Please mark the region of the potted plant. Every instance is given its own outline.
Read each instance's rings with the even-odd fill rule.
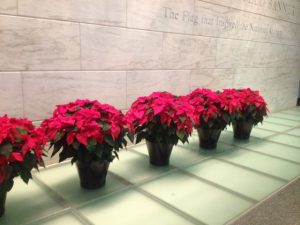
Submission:
[[[264,116],[267,116],[268,109],[265,101],[261,95],[260,97],[259,91],[252,90],[249,88],[244,88],[246,89],[229,90],[234,97],[239,103],[241,107],[236,108],[236,109],[232,114],[232,122],[233,126],[234,136],[237,139],[245,140],[249,139],[251,133],[252,127],[263,121]],[[223,90],[227,93],[229,91]]]
[[[77,100],[68,104],[58,105],[55,109],[51,118],[44,120],[41,126],[45,129],[51,148],[53,145],[53,151],[52,156],[56,154],[60,151],[59,156],[59,163],[70,157],[72,163],[76,163],[79,175],[81,187],[87,189],[94,189],[99,188],[105,185],[106,177],[109,165],[118,155],[119,149],[126,145],[126,141],[124,137],[126,132],[123,114],[112,106],[95,101],[87,100]]]
[[[5,203],[7,194],[12,188],[14,184],[14,177],[20,176],[25,183],[28,183],[30,178],[32,178],[31,171],[34,168],[38,169],[38,165],[45,166],[42,159],[43,149],[46,143],[46,137],[41,129],[37,129],[33,126],[32,122],[26,119],[10,118],[7,115],[0,117],[0,217],[5,213]]]
[[[153,92],[151,95],[143,97],[139,97],[132,105],[128,112],[124,115],[130,126],[129,130],[134,133],[137,143],[141,142],[141,140],[145,139],[148,150],[150,163],[154,165],[161,166],[168,165],[170,156],[173,146],[177,144],[179,139],[183,143],[187,142],[192,131],[193,123],[193,113],[191,105],[188,102],[181,100],[170,93],[166,92]]]
[[[195,127],[197,130],[200,142],[200,147],[206,149],[212,149],[216,148],[221,132],[230,122],[230,116],[227,104],[222,103],[219,93],[213,91],[209,89],[203,89],[197,88],[188,95],[186,97],[191,105],[193,106],[195,122]]]

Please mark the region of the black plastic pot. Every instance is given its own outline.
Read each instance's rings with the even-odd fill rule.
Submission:
[[[105,185],[107,173],[108,172],[109,162],[105,161],[102,162],[98,161],[91,161],[90,163],[86,163],[79,160],[76,163],[77,168],[80,180],[81,187],[87,189],[97,189],[102,187]]]
[[[6,191],[4,195],[0,195],[0,217],[4,215],[5,211],[5,206],[7,194],[7,193]]]
[[[234,138],[241,140],[248,140],[250,136],[253,126],[254,125],[252,121],[237,120],[233,125]]]
[[[153,142],[149,142],[151,141],[146,140],[146,143],[149,155],[149,160],[151,164],[158,166],[164,166],[169,165],[169,161],[172,150],[174,145],[172,144],[157,142],[159,143]]]
[[[222,130],[220,129],[215,129],[203,128],[199,128],[197,129],[200,142],[200,147],[206,149],[214,149],[217,147],[217,143],[218,141]]]

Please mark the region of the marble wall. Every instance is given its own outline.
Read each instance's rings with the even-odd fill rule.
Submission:
[[[36,121],[42,120],[50,115],[55,105],[81,98],[89,98],[112,104],[121,109],[126,110],[138,96],[145,95],[157,90],[165,90],[184,95],[196,87],[206,87],[214,89],[237,87],[248,87],[259,89],[269,104],[271,110],[276,111],[295,106],[297,97],[300,77],[300,0],[150,0],[0,0],[0,115],[24,116]]]

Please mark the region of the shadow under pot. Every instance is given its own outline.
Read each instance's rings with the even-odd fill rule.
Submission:
[[[253,126],[254,125],[252,121],[237,120],[233,125],[234,138],[241,140],[248,140],[250,136]]]
[[[200,142],[200,147],[206,149],[214,149],[217,147],[217,143],[218,141],[222,130],[220,129],[201,128],[199,128],[197,129],[197,130]]]
[[[0,217],[4,215],[5,211],[5,206],[7,194],[7,192],[4,192],[4,193],[0,195]]]
[[[109,166],[109,162],[105,160],[105,161],[100,162],[102,161],[93,160],[89,162],[84,162],[80,160],[77,160],[76,163],[77,168],[80,180],[80,184],[82,188],[89,189],[97,189],[102,187],[105,185],[106,179],[107,174]]]
[[[169,165],[169,161],[172,150],[174,145],[173,144],[169,144],[165,142],[153,142],[146,140],[146,144],[148,151],[150,164],[158,166],[164,166]]]

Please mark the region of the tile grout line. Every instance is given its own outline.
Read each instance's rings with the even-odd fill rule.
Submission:
[[[275,115],[272,115],[272,118],[278,119],[282,119],[294,122],[300,123],[300,120],[286,118],[284,117],[280,117],[280,114],[279,116]]]

